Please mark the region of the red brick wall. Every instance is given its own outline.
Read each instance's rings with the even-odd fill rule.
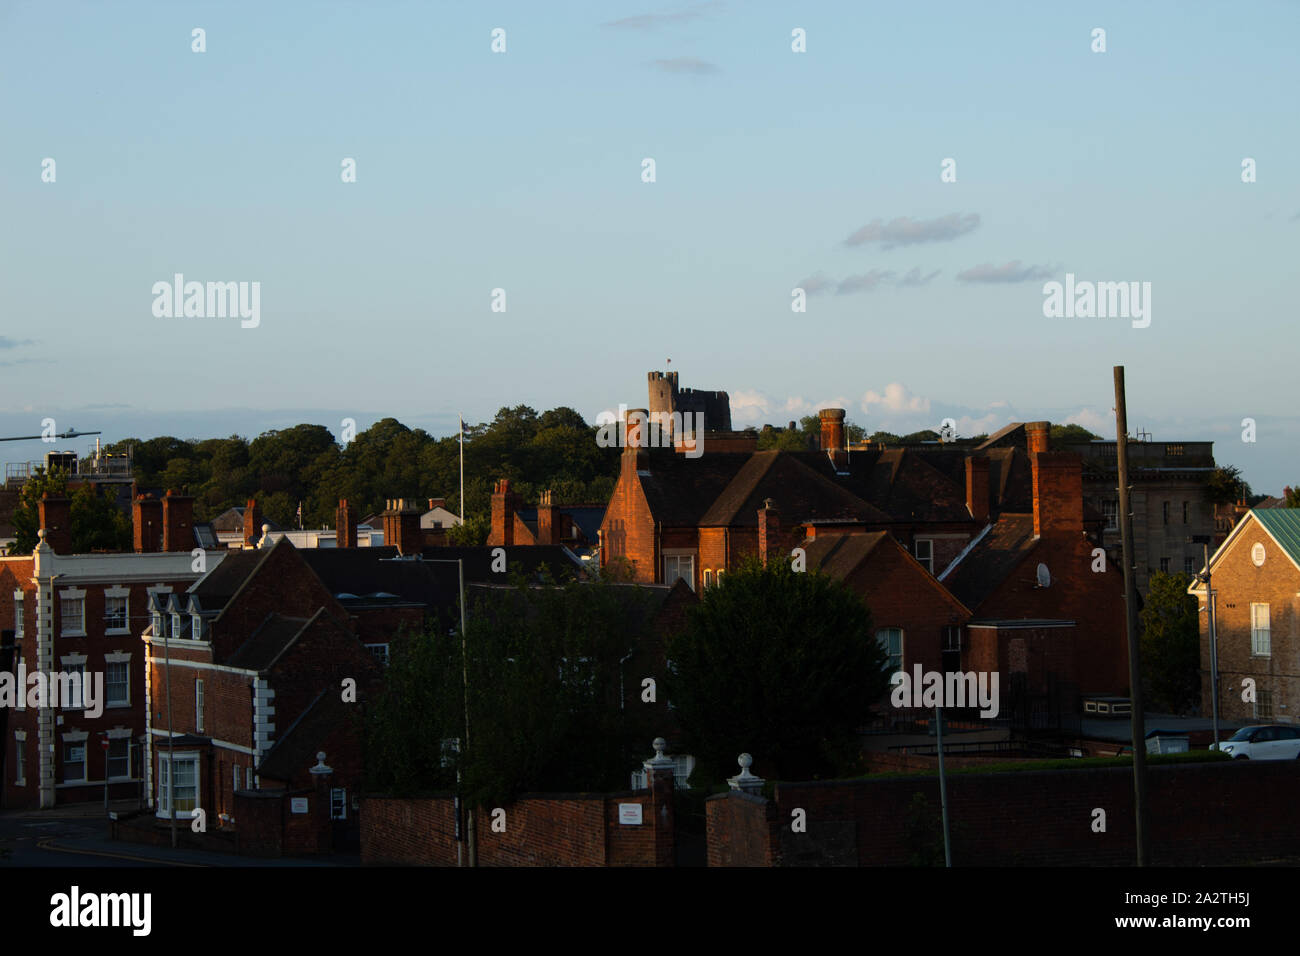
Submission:
[[[1300,573],[1252,517],[1213,569],[1212,585],[1216,592],[1216,639],[1218,655],[1221,717],[1233,720],[1254,721],[1254,703],[1242,701],[1243,677],[1255,678],[1257,689],[1272,692],[1273,720],[1288,723],[1300,718],[1300,682],[1294,664],[1300,654]],[[1251,603],[1269,604],[1271,656],[1265,657],[1252,656]],[[1201,677],[1203,713],[1211,713],[1208,628],[1202,612],[1200,631],[1202,672]],[[1251,559],[1251,550],[1256,542],[1264,544],[1266,561],[1258,568]]]
[[[633,452],[622,455],[620,475],[606,510],[601,527],[604,546],[601,561],[607,564],[611,559],[621,557],[630,563],[635,573],[633,579],[640,582],[653,582],[656,578],[656,560],[654,526],[648,504],[636,473],[637,454]]]
[[[910,673],[913,664],[920,663],[925,670],[941,670],[942,633],[945,626],[965,624],[969,615],[944,587],[906,554],[891,538],[879,543],[854,572],[847,577],[845,583],[863,598],[872,613],[872,624],[875,629],[898,627],[903,629],[903,667]]]
[[[954,775],[947,779],[954,866],[1038,865],[1131,865],[1134,860],[1132,770],[1121,768]],[[938,781],[934,776],[777,785],[774,802],[760,812],[729,806],[745,798],[730,794],[707,803],[710,865],[751,865],[768,846],[777,865],[907,865],[910,853],[907,837],[908,809],[916,792],[924,795],[932,808],[934,832],[940,832]],[[1289,762],[1216,763],[1149,767],[1148,786],[1151,859],[1157,865],[1222,865],[1300,853],[1300,833],[1294,826],[1293,809],[1300,797],[1300,777]],[[794,808],[806,811],[807,831],[796,835],[790,828]],[[1106,833],[1092,832],[1093,808],[1106,810]]]
[[[505,807],[505,833],[492,832],[492,809],[480,809],[476,815],[479,866],[672,866],[673,820],[670,807],[667,825],[661,823],[651,794],[643,791],[633,794],[592,794],[525,796]],[[450,795],[407,799],[368,797],[362,803],[362,862],[368,865],[394,864],[456,866],[454,806]],[[618,804],[635,803],[642,805],[643,825],[619,825]]]
[[[775,865],[773,853],[774,834],[778,825],[775,817],[776,805],[758,796],[734,792],[712,796],[706,803],[707,862],[709,867],[765,867]]]
[[[975,609],[975,618],[988,620],[1061,619],[1077,621],[1073,634],[1077,672],[1074,678],[1083,693],[1128,694],[1128,665],[1122,569],[1107,561],[1105,572],[1092,572],[1094,544],[1080,533],[1045,533],[1019,566],[1012,570],[997,588]],[[1047,564],[1052,580],[1048,588],[1036,587],[1036,565],[1041,562]]]

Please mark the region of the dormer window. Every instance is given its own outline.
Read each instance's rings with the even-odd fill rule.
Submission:
[[[203,636],[203,624],[201,616],[198,613],[191,615],[191,638],[195,640],[200,640]]]
[[[171,632],[168,639],[181,639],[183,634],[181,616],[178,612],[174,612],[170,615],[171,621]]]

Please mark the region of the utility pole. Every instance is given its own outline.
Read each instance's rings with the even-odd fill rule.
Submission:
[[[1217,652],[1214,591],[1213,593],[1208,549],[1211,538],[1208,534],[1191,537],[1192,543],[1203,543],[1204,565],[1204,574],[1197,577],[1205,584],[1207,627],[1211,667],[1212,713],[1214,750],[1218,750],[1220,739],[1219,725]]]
[[[1130,686],[1131,731],[1133,756],[1135,811],[1136,861],[1139,868],[1148,864],[1146,816],[1146,775],[1144,717],[1141,688],[1141,675],[1138,633],[1137,595],[1133,549],[1132,519],[1129,488],[1127,423],[1124,366],[1115,366],[1113,370],[1116,402],[1118,485],[1121,526]]]
[[[946,786],[946,777],[943,752],[943,712],[942,707],[936,707],[937,743],[942,822],[944,843],[945,865],[948,869],[952,867],[949,819]]]

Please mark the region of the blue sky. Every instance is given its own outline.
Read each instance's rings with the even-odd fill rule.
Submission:
[[[730,391],[736,424],[779,423],[833,403],[869,429],[908,431],[954,417],[965,435],[1016,420],[1073,420],[1113,436],[1111,366],[1127,366],[1129,422],[1167,440],[1207,439],[1262,492],[1300,481],[1293,289],[1300,225],[1297,4],[791,3],[6,3],[0,21],[0,430],[32,435],[44,417],[106,435],[250,435],[303,421],[398,419],[443,435],[504,405],[573,406],[585,415],[645,400],[645,372],[672,367],[686,386]],[[1082,280],[1151,282],[1151,321],[1044,318],[1042,282],[1069,272]],[[151,286],[180,272],[189,280],[261,282],[261,325],[242,329],[237,318],[155,318]],[[803,314],[791,313],[791,288],[823,283]],[[873,228],[922,241],[846,243]],[[39,457],[40,442],[4,446],[7,461]],[[340,182],[343,158],[356,159],[357,183]],[[957,182],[940,182],[941,160],[956,159]],[[1240,181],[1244,156],[1257,161],[1257,182]],[[490,311],[492,289],[506,289],[507,312]],[[1240,441],[1244,417],[1257,420],[1257,442]],[[793,28],[807,31],[807,53],[791,52]],[[206,53],[191,52],[192,28],[206,30]],[[656,182],[641,182],[642,158],[655,158]],[[490,51],[495,27],[506,30],[506,53]],[[1095,27],[1106,29],[1106,53],[1092,52]],[[57,162],[55,183],[40,179],[45,157]],[[1024,281],[973,281],[987,274],[1025,275]]]

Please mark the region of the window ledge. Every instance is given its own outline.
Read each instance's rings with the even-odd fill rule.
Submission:
[[[104,632],[105,636],[131,636],[131,631],[129,627],[121,627],[119,628],[106,628]]]
[[[68,630],[62,630],[59,637],[70,638],[83,638],[87,636],[87,633],[83,630],[74,631]]]

